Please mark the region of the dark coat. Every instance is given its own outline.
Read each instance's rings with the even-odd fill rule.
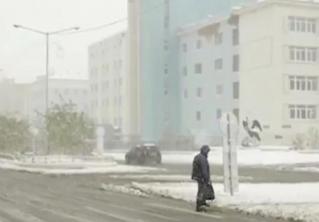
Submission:
[[[192,179],[195,180],[199,182],[208,183],[210,182],[210,169],[209,164],[207,158],[209,150],[208,146],[204,146],[203,148],[202,146],[200,153],[195,156],[193,161],[192,174]]]

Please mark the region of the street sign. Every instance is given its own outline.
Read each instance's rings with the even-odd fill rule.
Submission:
[[[220,120],[220,128],[223,134],[223,153],[224,175],[224,188],[225,192],[229,192],[232,195],[234,195],[234,192],[238,192],[239,184],[238,179],[238,175],[237,152],[237,146],[239,127],[237,118],[231,113],[224,113]]]

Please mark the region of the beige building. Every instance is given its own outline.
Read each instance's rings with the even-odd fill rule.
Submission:
[[[130,92],[131,79],[128,72],[128,40],[126,32],[122,32],[93,44],[89,48],[89,64],[90,86],[90,115],[97,125],[101,125],[106,127],[110,127],[121,132],[124,140],[129,140],[135,133],[132,123],[137,119],[131,116],[132,96]]]
[[[0,83],[0,114],[5,115],[15,116],[15,117],[28,119],[29,117],[30,104],[29,101],[30,88],[30,84],[23,84],[17,83],[12,79],[2,79]]]
[[[53,78],[49,79],[48,103],[49,107],[51,107],[56,104],[62,104],[66,103],[71,102],[75,105],[75,109],[79,112],[83,112],[88,114],[89,108],[88,106],[89,102],[89,87],[88,80],[82,79],[71,79]],[[36,121],[40,113],[40,115],[45,113],[45,91],[46,89],[45,78],[42,76],[37,78],[37,80],[30,85],[30,93],[29,98],[30,108],[30,112],[31,122]]]
[[[251,120],[257,119],[262,123],[264,130],[262,135],[264,143],[271,144],[290,144],[294,136],[298,133],[305,133],[310,128],[319,126],[319,54],[319,3],[308,1],[276,0],[268,0],[238,9],[234,12],[234,16],[239,16],[240,42],[240,115],[242,120],[247,117]]]

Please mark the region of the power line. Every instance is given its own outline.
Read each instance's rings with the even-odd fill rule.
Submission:
[[[122,23],[128,21],[128,17],[124,17],[126,18],[119,19],[112,22],[107,23],[95,26],[94,26],[76,31],[63,34],[63,35],[67,35],[78,34],[90,32],[100,30],[114,25]],[[144,15],[149,13],[155,10],[156,10],[165,4],[165,2],[156,5],[147,10],[142,11],[139,15]]]

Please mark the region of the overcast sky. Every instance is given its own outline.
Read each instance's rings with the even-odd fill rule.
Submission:
[[[83,29],[90,27],[108,23],[127,17],[127,0],[0,0],[0,77],[13,77],[19,82],[30,82],[36,78],[34,77],[45,74],[45,38],[41,35],[20,29],[13,28],[12,24],[18,24],[45,31],[52,31],[74,26],[78,26]],[[88,45],[95,41],[99,40],[125,29],[127,24],[125,22],[98,31],[69,35],[52,36],[50,43],[51,48],[50,71],[51,75],[55,76],[70,77],[86,77],[88,73],[87,66],[87,49]]]

